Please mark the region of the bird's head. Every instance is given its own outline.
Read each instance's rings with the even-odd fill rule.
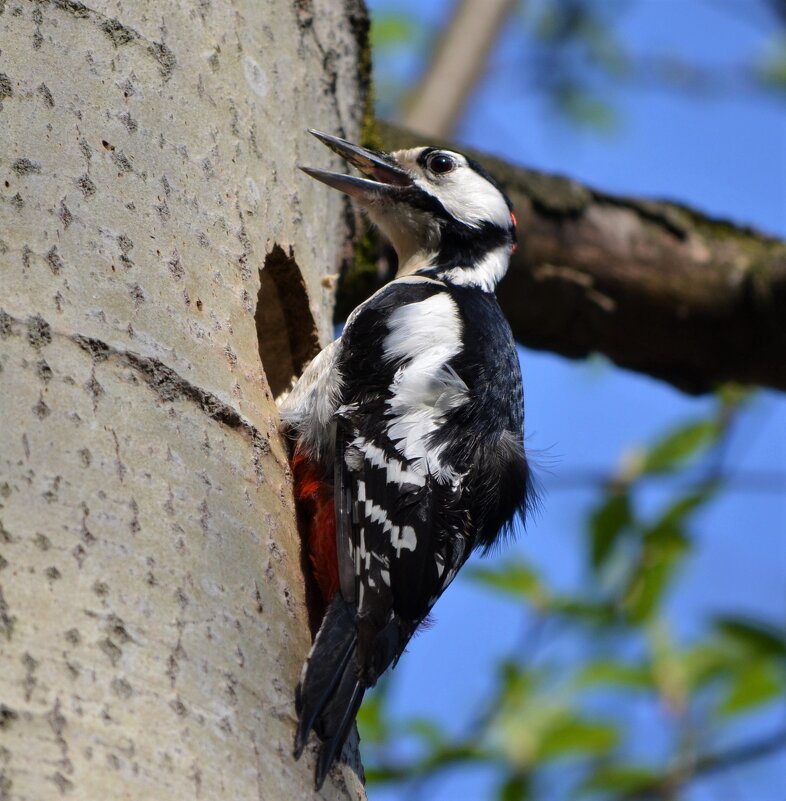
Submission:
[[[474,286],[491,292],[507,270],[510,254],[515,248],[515,220],[509,200],[489,174],[475,161],[459,153],[435,147],[420,147],[387,153],[370,150],[324,133],[312,130],[313,135],[356,167],[366,177],[357,177],[305,167],[300,168],[308,175],[355,198],[396,250],[399,261],[399,276],[416,272],[434,274],[457,285]]]

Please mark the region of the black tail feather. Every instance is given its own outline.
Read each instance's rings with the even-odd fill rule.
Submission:
[[[297,688],[296,703],[299,713],[299,721],[296,733],[294,755],[297,760],[302,753],[311,730],[318,726],[317,719],[329,707],[339,685],[347,670],[348,664],[355,652],[356,638],[354,636],[342,652],[327,652],[330,657],[340,657],[338,664],[324,665],[317,669],[308,663],[303,681]],[[321,646],[317,651],[316,641],[308,662],[315,658],[323,659],[326,653]]]
[[[334,760],[340,753],[363,697],[364,689],[359,682],[356,662],[357,634],[353,609],[338,593],[329,606],[307,659],[296,695],[296,706],[299,718],[294,745],[294,755],[296,759],[301,755],[311,730],[315,731],[323,742],[317,770],[316,782],[317,790],[321,786]]]
[[[319,757],[316,774],[316,790],[320,789],[335,759],[340,753],[347,738],[351,727],[356,717],[364,695],[364,689],[356,678],[350,678],[349,674],[345,674],[346,681],[342,681],[342,686],[337,694],[337,698],[344,697],[347,689],[351,688],[348,700],[340,705],[344,707],[343,713],[333,734],[322,746]],[[339,711],[341,707],[337,707],[333,712]]]

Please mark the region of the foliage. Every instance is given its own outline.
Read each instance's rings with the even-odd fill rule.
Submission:
[[[499,69],[490,64],[490,79],[511,82],[511,96],[523,90],[539,92],[555,119],[601,133],[612,133],[620,127],[620,111],[609,99],[615,86],[666,90],[704,97],[766,91],[779,100],[786,98],[786,41],[783,22],[775,19],[770,40],[764,52],[752,54],[751,64],[725,64],[721,58],[713,70],[703,69],[691,55],[631,49],[620,30],[627,12],[637,0],[521,0],[510,28],[515,31],[515,46],[511,47],[514,62],[506,61]],[[417,22],[395,3],[379,0],[372,21],[372,38],[376,62],[375,81],[378,91],[378,113],[383,117],[397,117],[407,102],[408,90],[423,72],[441,32],[432,24]],[[760,0],[758,10],[767,12],[767,0]]]
[[[682,565],[694,546],[693,521],[723,490],[713,468],[715,454],[723,446],[735,414],[748,401],[743,393],[728,391],[719,394],[714,414],[708,419],[688,421],[667,432],[607,484],[586,519],[586,574],[578,589],[569,594],[553,589],[533,565],[516,558],[470,570],[472,581],[526,612],[528,633],[538,632],[541,644],[558,633],[578,645],[582,655],[540,657],[543,648],[520,649],[495,666],[496,682],[482,712],[465,732],[455,737],[430,720],[395,718],[389,704],[391,677],[364,705],[359,719],[368,779],[372,783],[421,782],[437,774],[468,763],[486,764],[498,773],[498,801],[550,798],[597,799],[669,798],[696,775],[723,763],[723,754],[709,752],[740,716],[779,702],[786,690],[786,633],[757,620],[728,615],[709,620],[701,632],[687,641],[676,640],[668,602]],[[644,513],[640,499],[642,487],[655,476],[696,476],[700,479],[674,491],[654,512]],[[660,722],[655,739],[662,745],[659,755],[643,762],[640,722],[633,710],[647,707]],[[637,699],[637,705],[619,702],[626,697]],[[392,744],[407,743],[403,752]]]

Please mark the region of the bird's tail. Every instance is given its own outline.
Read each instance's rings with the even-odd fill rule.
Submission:
[[[304,667],[296,693],[296,706],[299,718],[294,747],[295,759],[301,755],[311,730],[315,731],[322,742],[316,773],[316,789],[320,788],[331,766],[340,753],[359,709],[365,689],[360,683],[356,664],[357,638],[354,609],[337,593],[328,608]]]

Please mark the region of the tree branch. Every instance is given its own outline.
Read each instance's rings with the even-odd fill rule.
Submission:
[[[519,248],[498,294],[518,342],[576,359],[599,351],[620,366],[659,378],[689,393],[707,392],[720,383],[730,381],[786,389],[786,243],[728,221],[712,219],[684,205],[610,195],[569,179],[514,166],[492,156],[478,155],[512,198],[519,221]],[[378,128],[387,149],[422,145],[421,136],[381,121]]]
[[[782,730],[770,735],[718,753],[700,756],[688,765],[682,765],[645,787],[640,787],[622,796],[620,801],[646,801],[653,798],[666,797],[690,781],[734,768],[773,754],[786,747],[786,730]]]
[[[409,102],[403,120],[406,127],[429,137],[451,135],[460,115],[477,83],[482,76],[491,50],[498,37],[499,31],[515,5],[516,0],[462,0],[455,5],[452,16],[440,37],[427,71],[418,83]]]

